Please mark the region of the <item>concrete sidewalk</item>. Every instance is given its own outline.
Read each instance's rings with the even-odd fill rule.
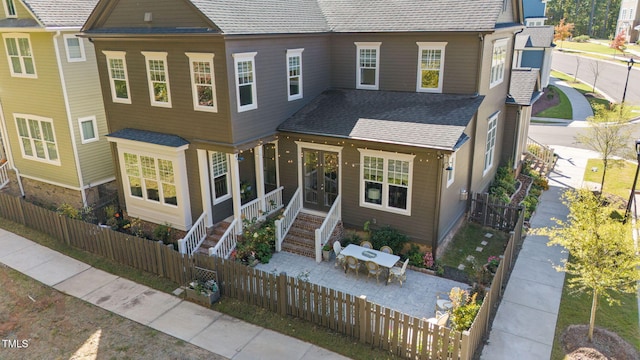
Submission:
[[[594,115],[592,108],[586,97],[572,87],[566,84],[566,82],[553,77],[550,77],[550,85],[556,86],[558,88],[567,96],[571,104],[572,108],[572,120],[577,121],[583,121],[589,117]]]
[[[193,303],[184,301],[175,296],[161,292],[100,270],[5,230],[0,229],[0,262],[12,268],[60,291],[147,326],[227,358],[236,360],[249,359],[298,359],[302,360],[343,359],[347,358],[306,342],[266,329],[247,323]]]
[[[525,239],[494,320],[487,345],[483,349],[481,359],[492,360],[510,359],[529,360],[549,359],[552,349],[558,312],[564,283],[564,273],[556,271],[552,266],[557,265],[568,255],[558,246],[547,247],[548,236],[528,235]],[[588,159],[598,157],[597,153],[587,150],[552,145],[559,157],[555,168],[549,176],[549,190],[543,193],[536,211],[531,220],[531,228],[555,226],[552,218],[565,219],[569,211],[562,203],[561,194],[569,188],[582,188],[584,170]]]

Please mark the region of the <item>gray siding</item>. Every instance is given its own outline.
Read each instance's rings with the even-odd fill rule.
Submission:
[[[447,42],[445,49],[445,61],[443,73],[443,93],[452,93],[471,94],[477,91],[477,72],[480,44],[477,34],[370,34],[348,35],[336,34],[332,35],[331,46],[331,82],[333,87],[340,88],[356,88],[356,47],[355,42],[381,42],[379,72],[379,90],[416,92],[418,64],[418,47],[417,42]]]
[[[298,186],[298,176],[297,147],[295,141],[312,142],[337,146],[342,146],[342,173],[340,177],[342,182],[342,218],[345,225],[361,228],[365,222],[374,220],[377,226],[389,225],[410,236],[411,240],[426,245],[432,245],[436,203],[437,175],[438,162],[435,152],[424,149],[360,141],[339,140],[334,138],[316,137],[297,134],[283,134],[279,139],[280,167],[280,180],[285,189],[285,202],[289,200]],[[360,182],[360,153],[357,148],[363,148],[416,155],[413,164],[411,211],[411,216],[401,215],[359,206]]]
[[[126,28],[143,27],[148,27],[150,24],[155,27],[209,27],[208,21],[187,1],[168,1],[146,0],[139,0],[135,1],[113,1],[118,5],[113,8],[112,4],[106,5],[111,8],[109,12],[101,15],[105,22],[98,22],[98,26],[106,28],[115,28],[122,27]],[[152,22],[148,23],[144,21],[145,13],[152,13]]]
[[[442,240],[452,228],[460,217],[463,216],[467,208],[467,202],[460,199],[460,194],[462,190],[469,191],[469,177],[471,169],[471,165],[470,161],[472,148],[472,142],[468,141],[456,153],[456,160],[454,168],[454,180],[452,184],[447,187],[447,170],[443,171],[442,182],[442,195],[440,203],[440,211],[438,241]]]
[[[329,41],[326,35],[310,35],[308,36],[292,36],[276,38],[242,39],[227,40],[226,47],[228,67],[227,78],[229,86],[229,105],[231,109],[233,129],[233,141],[237,144],[274,133],[277,126],[329,87]],[[257,98],[257,109],[245,111],[238,114],[235,84],[235,74],[233,53],[257,52],[255,59],[255,74]],[[287,75],[286,50],[304,48],[302,55],[303,91],[303,99],[288,101],[287,90]]]

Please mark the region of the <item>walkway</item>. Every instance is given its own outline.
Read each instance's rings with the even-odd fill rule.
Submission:
[[[567,84],[566,82],[553,77],[550,77],[550,85],[556,86],[558,88],[567,96],[571,104],[572,108],[572,120],[583,121],[589,117],[594,115],[590,104],[586,98],[578,91],[572,87]]]
[[[564,281],[564,273],[556,271],[553,267],[567,257],[559,246],[547,247],[548,237],[530,234],[525,240],[516,262],[494,320],[487,345],[483,349],[481,359],[492,360],[514,359],[525,360],[549,359],[552,351],[556,323]],[[559,157],[556,167],[549,176],[550,189],[543,193],[537,210],[531,220],[532,228],[555,226],[552,218],[565,219],[569,211],[562,203],[561,195],[567,188],[578,188],[582,186],[584,169],[589,158],[597,157],[596,153],[586,150],[552,145]]]
[[[303,360],[348,359],[342,356],[306,342],[266,329],[250,324],[209,309],[102,271],[10,232],[0,229],[0,262],[41,282],[67,294],[78,298],[119,315],[200,347],[211,352],[233,360],[250,359],[298,359]]]

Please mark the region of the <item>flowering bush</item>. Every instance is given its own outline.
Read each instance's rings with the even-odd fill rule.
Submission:
[[[500,259],[498,256],[490,256],[487,261],[488,265],[493,267],[497,267],[499,265]]]
[[[429,268],[427,269],[432,269],[435,263],[434,262],[433,256],[431,252],[426,252],[423,258],[424,267]]]

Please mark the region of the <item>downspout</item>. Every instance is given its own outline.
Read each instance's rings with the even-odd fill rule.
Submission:
[[[439,229],[439,224],[441,209],[442,189],[444,160],[444,156],[441,152],[437,152],[437,167],[438,165],[437,173],[436,194],[436,198],[434,212],[432,248],[432,253],[433,259],[436,259],[437,249],[438,245]]]
[[[53,42],[55,50],[60,79],[61,79],[62,90],[64,99],[65,109],[67,116],[71,140],[72,147],[74,155],[74,159],[77,171],[77,174],[80,186],[80,190],[82,198],[83,207],[88,207],[86,196],[83,178],[79,160],[79,155],[77,147],[73,122],[70,109],[69,100],[66,87],[66,83],[62,66],[62,62],[60,56],[60,51],[57,40],[61,37],[61,31],[57,30],[53,38]]]
[[[7,155],[7,159],[11,168],[16,172],[17,181],[19,186],[22,198],[25,198],[25,194],[19,170],[15,164],[12,153],[9,141],[8,140],[8,135],[2,102],[0,101],[0,119],[2,123],[2,135],[6,141],[3,141],[4,144],[6,144],[5,151]]]
[[[513,139],[514,149],[513,157],[514,155],[513,165],[514,169],[518,169],[520,162],[519,158],[520,158],[519,154],[520,142],[518,142],[521,125],[521,105],[518,105],[518,109],[516,112],[516,120]]]

